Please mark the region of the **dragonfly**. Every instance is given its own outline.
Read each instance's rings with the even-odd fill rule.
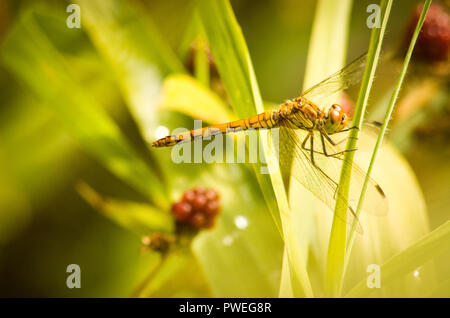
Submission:
[[[217,134],[225,134],[252,129],[279,129],[279,141],[278,148],[280,165],[289,171],[295,179],[333,211],[337,199],[347,206],[347,216],[344,221],[350,224],[356,219],[356,232],[363,233],[362,227],[355,213],[355,208],[366,174],[354,161],[351,165],[351,177],[349,198],[343,198],[338,190],[338,182],[345,152],[357,150],[355,149],[346,150],[341,147],[348,138],[348,131],[359,128],[349,125],[350,119],[341,106],[336,103],[327,108],[319,106],[323,99],[337,96],[337,94],[360,83],[364,70],[368,54],[364,54],[342,69],[305,91],[299,96],[283,103],[276,108],[247,118],[188,131],[179,134],[166,136],[153,142],[152,147],[168,147],[198,139],[208,139]],[[380,185],[369,177],[365,203],[361,209],[368,213],[376,215],[385,215],[388,210],[388,202],[385,194]]]

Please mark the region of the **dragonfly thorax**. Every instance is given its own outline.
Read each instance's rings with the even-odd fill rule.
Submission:
[[[299,128],[309,130],[319,130],[327,134],[333,134],[342,131],[346,126],[348,122],[348,117],[342,108],[338,104],[333,104],[328,111],[324,111],[315,104],[307,99],[305,98],[299,97],[294,100],[282,104],[278,112],[279,116],[288,120],[290,123]]]

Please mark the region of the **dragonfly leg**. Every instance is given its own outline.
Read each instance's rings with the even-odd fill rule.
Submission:
[[[340,144],[345,141],[349,139],[358,139],[355,137],[347,137],[337,142],[333,141],[334,140],[329,140],[331,144],[335,146]],[[359,130],[359,127],[355,126],[348,128],[335,133],[336,134],[343,133],[341,132],[346,132],[350,130],[356,129]]]
[[[321,152],[314,151],[314,137],[311,132],[307,135],[309,136],[304,139],[306,140],[310,139],[310,149],[308,149],[305,147],[306,141],[303,142],[302,145],[303,148],[310,151],[310,156],[311,162],[315,168],[319,170],[336,188],[335,194],[334,195],[336,196],[338,184],[330,177],[329,177],[327,173],[326,173],[317,165],[316,164],[314,158],[314,152],[319,153]]]
[[[306,143],[311,136],[311,133],[308,133],[308,134],[303,141],[301,145],[303,149],[308,150],[310,150],[305,147]]]
[[[324,134],[321,133],[321,139],[323,151],[323,154],[328,157],[332,157],[340,159],[340,157],[339,156],[346,152],[349,152],[357,150],[357,149],[358,148],[345,150],[331,154],[328,154],[326,148],[325,142],[325,138],[331,143],[332,140],[331,139],[328,135]]]
[[[310,151],[311,161],[315,167],[316,165],[314,159],[314,138],[310,132],[310,139],[309,137],[310,141]]]
[[[347,137],[337,142],[335,142],[335,145],[338,145],[349,139],[357,139],[355,140],[359,139],[355,137]]]
[[[322,140],[323,150],[324,148],[323,152],[319,151],[313,149],[313,147],[312,145],[309,149],[306,145],[307,141],[311,139],[311,144],[313,145],[313,140],[312,142],[313,135],[313,133],[309,133],[305,138],[302,143],[301,145],[303,149],[311,153],[315,153],[319,154],[324,155],[327,157],[332,157],[337,159],[341,159],[338,155],[342,153],[332,154],[328,154],[325,149],[325,147],[323,142]],[[311,159],[312,159],[313,162],[313,156]]]
[[[311,153],[311,152],[323,155],[325,155],[325,153],[318,151],[312,149],[314,148],[310,148],[306,147],[306,143],[311,137],[311,139],[313,138],[312,133],[309,133],[305,138],[302,143],[301,145],[302,149],[303,149]],[[314,159],[312,158],[311,158],[312,160]]]
[[[355,129],[359,130],[359,127],[355,126],[354,126],[347,128],[340,131],[337,133],[344,132]]]

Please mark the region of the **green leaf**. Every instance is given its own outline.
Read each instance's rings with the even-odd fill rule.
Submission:
[[[381,279],[381,286],[386,286],[401,278],[427,262],[450,248],[450,223],[448,220],[447,222],[395,256],[382,265],[380,269]],[[345,297],[363,297],[368,296],[374,290],[367,288],[367,284],[366,279],[362,279]]]
[[[233,115],[230,110],[218,96],[195,80],[191,76],[179,74],[167,77],[164,82],[162,92],[159,108],[163,110],[167,110],[176,111],[206,122],[215,124],[229,121],[233,119]]]
[[[232,105],[239,118],[245,118],[264,111],[263,105],[250,57],[242,32],[238,24],[228,1],[222,0],[200,0],[198,4],[199,12],[214,58]],[[254,164],[253,167],[265,199],[280,232],[284,237],[293,277],[295,281],[296,295],[302,295],[313,296],[304,261],[286,238],[292,236],[289,227],[281,226],[283,217],[287,217],[283,222],[288,222],[290,211],[282,177],[279,171],[274,172],[269,175],[261,173],[259,164]],[[268,158],[268,152],[269,146],[266,140],[262,140],[259,147],[263,147],[265,157]],[[261,132],[259,136],[265,136]]]
[[[110,171],[160,206],[164,207],[168,205],[163,185],[157,176],[134,151],[117,126],[94,99],[71,76],[73,70],[42,29],[38,21],[45,21],[49,19],[56,19],[62,26],[66,22],[63,18],[45,15],[35,12],[30,12],[18,22],[5,41],[2,53],[4,63],[20,80],[24,82],[37,97],[64,123],[66,128],[79,143],[81,147],[102,163]],[[66,36],[71,37],[70,29],[66,29]]]
[[[141,236],[151,234],[155,232],[164,233],[173,233],[175,226],[173,216],[166,211],[159,210],[148,204],[143,203],[105,198],[99,194],[88,185],[80,181],[76,187],[79,193],[89,204],[100,212],[106,217],[112,220],[123,227]]]

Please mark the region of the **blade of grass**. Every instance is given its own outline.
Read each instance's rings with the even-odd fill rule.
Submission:
[[[221,77],[232,102],[233,107],[239,118],[243,118],[248,117],[263,111],[263,107],[262,102],[257,85],[254,81],[253,71],[247,48],[242,33],[232,12],[230,5],[227,1],[219,0],[209,1],[199,0],[199,13],[218,68]],[[262,183],[261,187],[271,209],[275,220],[280,230],[281,228],[278,207],[274,198],[274,194],[268,176],[262,176],[257,170],[258,181]]]
[[[264,111],[262,100],[260,95],[248,50],[241,30],[234,16],[229,2],[224,0],[200,0],[198,3],[199,13],[220,74],[237,115],[241,118],[248,117]],[[288,216],[290,212],[286,193],[281,175],[278,171],[269,175],[260,173],[261,164],[255,164],[253,167],[265,199],[280,232],[285,238],[290,236],[290,233],[286,233],[286,228],[281,226],[281,216]],[[305,266],[300,255],[294,255],[288,243],[288,256],[290,260],[292,273],[296,283],[296,295],[312,296],[312,291]],[[268,144],[264,141],[262,146],[267,159]]]
[[[420,240],[393,257],[381,266],[380,270],[382,286],[386,285],[409,273],[450,248],[450,221],[448,221],[424,237]],[[366,279],[362,279],[345,297],[361,297],[368,296],[372,290],[368,288]]]
[[[202,84],[206,87],[209,87],[210,81],[210,75],[209,70],[210,72],[207,49],[206,42],[202,34],[196,39],[195,49],[196,47],[195,54],[195,65],[194,70],[196,79]]]
[[[344,160],[339,180],[338,193],[340,198],[347,198],[336,200],[336,203],[329,243],[325,282],[326,293],[330,296],[338,296],[341,291],[345,259],[346,237],[346,223],[341,220],[346,220],[348,196],[350,186],[351,170],[354,155],[354,151],[345,152]],[[372,31],[369,48],[366,67],[364,73],[354,114],[352,125],[360,128],[351,130],[349,136],[346,149],[355,149],[359,131],[362,125],[363,119],[380,54],[382,42],[387,22],[392,4],[392,0],[382,0],[380,6],[383,17],[381,28],[374,28]]]
[[[317,4],[308,52],[306,70],[303,85],[303,91],[317,83],[322,79],[340,69],[344,65],[348,40],[348,30],[351,13],[352,1],[348,0],[344,1],[322,0]],[[314,208],[312,208],[316,201],[315,197],[307,190],[297,182],[289,182],[290,204],[294,212],[291,221],[284,223],[291,228],[296,240],[292,243],[296,245],[305,262],[308,263],[309,247],[310,241],[313,236],[312,232],[314,227]],[[289,291],[290,285],[283,282],[280,286],[280,294],[284,294],[289,295]],[[283,272],[283,277],[289,277],[288,273]],[[284,265],[283,271],[290,268]],[[283,292],[284,285],[288,290]],[[324,106],[328,104],[324,102]]]
[[[427,0],[424,5],[423,9],[417,24],[407,52],[404,61],[400,75],[390,100],[388,108],[375,144],[365,180],[362,188],[356,211],[356,215],[359,216],[361,212],[367,187],[377,154],[383,142],[384,137],[400,92],[408,67],[416,42],[432,0]],[[355,217],[349,235],[349,239],[347,244],[346,259],[350,256],[355,237],[356,221]]]

